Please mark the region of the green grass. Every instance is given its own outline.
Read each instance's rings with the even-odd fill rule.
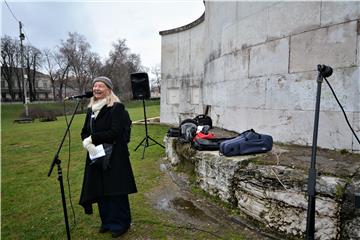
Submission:
[[[51,176],[47,176],[49,168],[64,132],[66,125],[64,117],[58,117],[58,121],[48,122],[40,122],[36,120],[32,123],[22,124],[13,123],[23,109],[23,104],[13,104],[9,105],[2,105],[2,122],[1,137],[2,145],[1,178],[2,182],[1,195],[1,239],[66,239],[66,234],[56,165]],[[204,232],[199,232],[177,227],[177,223],[172,221],[167,213],[159,211],[153,208],[146,195],[158,186],[164,175],[158,168],[165,151],[159,146],[146,147],[145,159],[141,160],[142,148],[134,153],[134,149],[144,136],[144,127],[140,125],[133,125],[131,141],[129,145],[133,170],[139,192],[130,196],[133,221],[133,226],[124,239],[215,239],[210,235]],[[85,114],[77,114],[74,119],[71,129],[70,137],[71,141],[71,158],[68,162],[69,143],[67,139],[59,156],[64,176],[65,191],[72,239],[110,239],[108,234],[98,234],[99,220],[98,210],[94,205],[94,215],[85,215],[82,208],[78,204],[83,175],[85,155],[80,138],[80,131],[84,120]],[[143,119],[143,113],[142,102],[137,101],[125,104],[133,121]],[[149,135],[161,143],[168,126],[154,125],[149,125]],[[159,101],[150,102],[147,106],[147,117],[159,116]],[[70,206],[67,178],[69,178],[73,205],[76,216],[76,225],[74,225],[73,216]],[[57,103],[46,107],[59,107]]]

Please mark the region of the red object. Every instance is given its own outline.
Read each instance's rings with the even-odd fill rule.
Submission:
[[[205,134],[201,132],[197,133],[193,140],[193,141],[199,138],[204,139],[211,139],[215,137],[216,136],[212,133]]]

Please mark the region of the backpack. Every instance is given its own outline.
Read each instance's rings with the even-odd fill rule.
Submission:
[[[201,126],[208,125],[210,128],[211,130],[212,126],[212,121],[211,117],[207,116],[208,115],[200,114],[202,115],[197,115],[194,119],[197,123],[197,125]]]
[[[197,115],[194,119],[197,123],[197,125],[201,126],[205,126],[206,125],[210,127],[210,129],[213,127],[212,122],[212,120],[210,116],[208,116],[208,114],[210,106],[208,105],[207,104],[206,109],[204,114]]]
[[[179,140],[182,142],[191,142],[195,136],[196,135],[197,125],[191,122],[185,122],[187,123],[183,123],[180,127],[180,131]]]

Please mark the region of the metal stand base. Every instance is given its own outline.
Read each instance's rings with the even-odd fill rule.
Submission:
[[[136,151],[142,144],[143,146],[142,159],[144,159],[145,148],[156,144],[164,148],[165,148],[164,146],[149,136],[148,137],[147,120],[146,113],[145,102],[144,98],[142,99],[143,103],[144,114],[145,126],[145,136],[142,141],[138,144],[134,151]],[[149,139],[155,143],[153,144],[149,144]]]

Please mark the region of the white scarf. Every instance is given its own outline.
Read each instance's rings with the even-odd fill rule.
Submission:
[[[95,101],[93,105],[92,106],[92,110],[95,116],[95,118],[96,118],[103,106],[104,107],[106,104],[107,100],[108,99],[105,98]]]

